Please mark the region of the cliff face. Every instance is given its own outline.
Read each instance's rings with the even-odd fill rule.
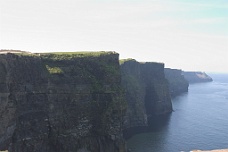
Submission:
[[[131,128],[133,127],[148,126],[148,120],[151,117],[166,114],[172,112],[172,106],[169,92],[168,83],[164,75],[164,64],[156,63],[140,63],[134,60],[130,60],[121,64],[122,80],[122,85],[124,89],[125,87],[126,93],[126,97],[128,105],[126,117],[125,122],[125,129]]]
[[[169,88],[171,96],[171,97],[175,97],[185,92],[188,92],[188,88],[189,84],[187,80],[184,77],[182,73],[182,70],[174,69],[165,68],[165,76],[169,83]]]
[[[183,74],[186,80],[190,83],[196,83],[205,82],[209,82],[213,81],[211,77],[209,76],[204,72],[183,72]]]
[[[0,144],[0,150],[9,149],[10,152],[68,152],[72,151],[85,152],[125,152],[125,144],[122,137],[123,117],[126,107],[123,93],[120,84],[121,83],[118,54],[112,53],[101,53],[101,55],[93,56],[85,56],[65,54],[57,54],[25,55],[5,54],[0,55]]]

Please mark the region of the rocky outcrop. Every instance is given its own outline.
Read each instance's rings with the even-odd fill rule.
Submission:
[[[157,116],[169,113],[172,111],[172,107],[167,80],[165,79],[164,70],[164,64],[160,63],[147,62],[145,63],[140,63],[134,60],[130,59],[131,60],[122,61],[121,65],[122,81],[122,85],[126,92],[126,96],[128,107],[124,125],[126,130],[128,129],[148,126],[148,122],[151,117]]]
[[[205,82],[209,82],[213,81],[211,77],[209,76],[204,72],[188,72],[184,71],[183,74],[186,80],[190,83],[196,83]]]
[[[121,81],[118,57],[118,54],[112,52],[106,53],[102,52],[97,54],[82,53],[82,54],[67,53],[63,54],[42,54],[38,55],[30,54],[1,54],[0,59],[0,150],[9,150],[9,152],[69,152],[73,151],[78,152],[126,152],[125,143],[122,136],[123,118],[126,108],[124,95],[120,85]]]
[[[168,80],[169,84],[169,88],[171,96],[171,97],[175,97],[183,93],[188,92],[188,88],[189,84],[187,80],[184,77],[182,73],[182,70],[175,69],[165,68],[165,78]]]

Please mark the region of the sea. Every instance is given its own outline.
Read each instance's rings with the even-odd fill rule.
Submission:
[[[201,83],[190,84],[188,93],[183,94],[173,99],[172,100],[173,107],[174,111],[172,113],[169,118],[164,120],[166,122],[159,125],[154,129],[149,132],[145,133],[141,133],[133,136],[127,140],[127,146],[131,152],[188,152],[192,150],[201,150],[224,149],[228,149],[228,74],[208,73],[213,78],[213,82]]]

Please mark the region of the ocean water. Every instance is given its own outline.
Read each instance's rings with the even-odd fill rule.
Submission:
[[[172,100],[174,112],[170,116],[166,123],[163,123],[159,128],[146,133],[143,133],[135,135],[127,141],[128,148],[133,152],[176,152],[185,151],[185,152],[196,149],[208,150],[215,149],[223,149],[228,148],[228,74],[208,74],[213,78],[213,82],[193,84],[189,85],[189,92],[178,97]]]

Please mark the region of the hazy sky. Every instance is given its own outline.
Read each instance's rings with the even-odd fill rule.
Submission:
[[[139,61],[149,61],[164,62],[167,67],[189,70],[228,72],[228,0],[0,0],[0,49],[17,49],[34,52],[67,51],[97,51],[101,50],[118,52],[121,58],[134,58]]]

